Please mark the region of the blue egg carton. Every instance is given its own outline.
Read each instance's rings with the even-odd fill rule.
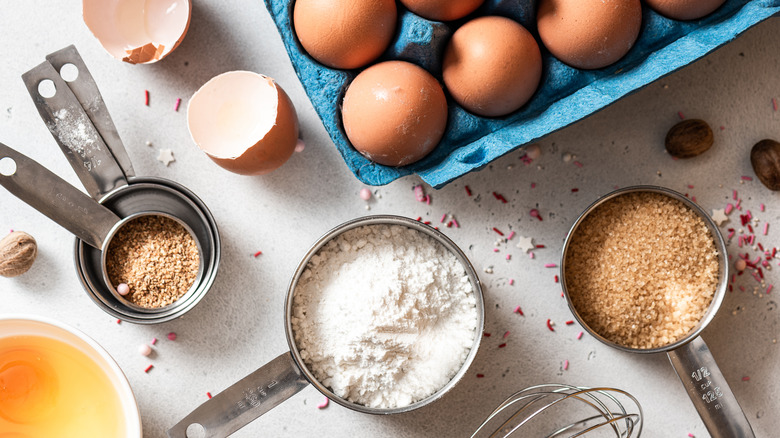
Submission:
[[[338,70],[320,64],[307,54],[297,39],[292,24],[293,0],[263,0],[273,18],[296,72],[332,140],[348,166],[359,180],[368,185],[383,185],[403,176],[416,173],[429,185],[438,188],[467,173],[481,168],[502,155],[580,120],[654,81],[694,61],[732,40],[752,26],[780,12],[780,0],[728,0],[714,13],[696,21],[675,21],[659,15],[643,4],[643,20],[638,40],[626,56],[616,63],[599,70],[579,70],[563,64],[546,51],[536,34],[535,0],[487,0],[475,13],[459,21],[443,23],[424,19],[398,5],[399,22],[393,42],[377,62],[392,59],[406,60],[424,67],[441,81],[441,59],[450,35],[465,21],[478,15],[502,15],[518,21],[533,33],[542,50],[543,70],[541,83],[536,93],[523,108],[499,119],[482,117],[467,112],[448,95],[449,118],[445,134],[437,148],[422,160],[404,167],[390,167],[368,161],[350,145],[341,122],[340,105],[346,88],[360,70]]]

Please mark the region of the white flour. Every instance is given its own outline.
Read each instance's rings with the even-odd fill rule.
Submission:
[[[311,259],[294,290],[292,325],[295,342],[307,366],[318,380],[342,398],[370,407],[387,408],[407,406],[432,394],[447,384],[462,366],[474,342],[478,318],[475,295],[462,264],[440,244],[422,233],[403,226],[369,225],[347,231],[325,245]]]

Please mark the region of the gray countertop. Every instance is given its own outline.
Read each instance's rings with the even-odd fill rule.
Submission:
[[[780,245],[780,195],[742,176],[754,176],[748,159],[751,146],[763,138],[780,138],[780,115],[771,102],[780,96],[779,19],[766,20],[723,48],[574,125],[540,140],[541,157],[527,165],[520,149],[436,191],[426,187],[431,204],[417,202],[412,189],[420,180],[411,176],[372,190],[374,197],[367,203],[358,196],[362,187],[339,157],[296,77],[272,21],[260,1],[195,1],[189,34],[172,54],[157,64],[135,66],[116,61],[105,52],[82,22],[80,1],[47,2],[38,0],[7,4],[0,16],[0,141],[32,157],[76,186],[79,182],[41,120],[19,76],[52,52],[75,43],[98,84],[138,174],[169,178],[190,188],[209,206],[220,228],[223,258],[214,287],[196,308],[177,320],[156,325],[121,324],[98,308],[82,289],[73,266],[73,236],[5,191],[0,189],[0,234],[11,228],[31,233],[39,242],[39,257],[30,272],[14,279],[0,278],[0,314],[23,313],[47,316],[78,327],[107,349],[123,369],[136,395],[146,437],[156,438],[205,400],[287,350],[283,309],[288,280],[310,246],[327,230],[347,220],[367,214],[389,213],[432,221],[465,251],[484,282],[487,333],[467,376],[441,400],[419,410],[387,417],[361,414],[332,403],[325,409],[316,408],[325,397],[311,386],[235,434],[239,436],[364,436],[387,437],[468,436],[492,409],[514,391],[547,382],[623,388],[638,398],[644,408],[644,437],[709,436],[665,355],[634,355],[611,349],[587,334],[578,340],[581,327],[564,323],[573,318],[546,263],[557,263],[567,229],[586,206],[618,185],[657,184],[691,195],[707,211],[726,207],[736,189],[744,207],[769,226],[768,236],[757,236],[766,248]],[[216,166],[192,142],[186,128],[186,100],[208,79],[228,70],[251,70],[271,76],[288,92],[297,109],[306,148],[274,173],[257,177],[236,176]],[[777,434],[780,385],[774,370],[780,358],[776,289],[769,294],[748,274],[737,278],[720,311],[703,335],[758,436]],[[664,152],[663,138],[679,116],[706,119],[715,130],[715,147],[691,160],[674,160]],[[543,246],[531,257],[515,245],[521,235]],[[138,355],[137,346],[158,338],[152,357]],[[168,167],[156,159],[160,149],[172,149],[175,159]],[[765,273],[766,284],[779,283],[777,259]],[[461,227],[446,228],[438,222],[445,213],[454,216]],[[720,229],[741,228],[736,211]],[[519,236],[503,243],[493,228]],[[735,240],[728,246],[731,257],[745,251]],[[529,216],[532,208],[540,210],[544,222]],[[144,106],[144,90],[150,91],[150,106]],[[498,202],[492,192],[502,194],[509,202]],[[174,112],[176,98],[183,99],[181,110]],[[165,337],[170,331],[179,335],[174,342]],[[554,321],[555,332],[548,330],[546,320]],[[520,304],[524,317],[512,312]]]

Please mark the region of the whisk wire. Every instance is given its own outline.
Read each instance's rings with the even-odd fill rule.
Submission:
[[[586,427],[571,437],[578,437],[606,426],[610,426],[618,438],[627,438],[632,436],[636,429],[638,438],[641,434],[642,409],[639,403],[631,394],[619,389],[603,387],[597,388],[578,387],[561,384],[544,384],[530,387],[514,393],[501,403],[485,420],[477,429],[471,437],[474,438],[499,416],[504,414],[511,407],[519,403],[524,403],[488,436],[492,438],[499,436],[508,437],[522,428],[532,420],[547,411],[552,410],[555,406],[568,400],[578,401],[596,411],[599,414],[569,424],[548,435],[548,438],[557,437],[578,427]],[[629,413],[617,397],[619,395],[629,399],[636,407],[639,413]],[[597,424],[587,427],[587,423],[596,420],[603,420]],[[611,409],[607,406],[610,402],[616,406]],[[625,422],[625,430],[620,426]],[[551,397],[556,399],[546,401]]]

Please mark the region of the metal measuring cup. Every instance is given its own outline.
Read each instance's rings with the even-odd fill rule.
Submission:
[[[21,76],[42,118],[92,199],[30,159],[4,145],[0,159],[12,159],[17,171],[0,179],[0,183],[26,202],[51,218],[77,236],[74,257],[79,278],[93,301],[109,314],[121,319],[138,323],[159,323],[178,317],[198,303],[211,286],[216,276],[220,254],[219,233],[214,219],[205,204],[190,191],[179,184],[162,178],[136,177],[132,165],[94,80],[75,47],[70,46],[46,56],[46,61]],[[146,308],[133,304],[118,293],[107,277],[105,266],[107,244],[121,226],[136,217],[150,214],[165,216],[176,221],[186,229],[198,244],[199,271],[192,287],[174,303],[160,308]],[[52,90],[47,95],[42,87],[47,82]]]
[[[653,353],[666,353],[702,420],[713,438],[738,437],[742,438],[755,436],[747,419],[706,344],[699,335],[714,318],[724,299],[728,281],[728,266],[726,245],[718,228],[707,213],[696,204],[681,194],[666,188],[657,186],[633,186],[614,191],[602,197],[586,208],[572,226],[564,242],[561,261],[561,283],[568,305],[578,322],[594,337],[608,346],[630,353],[648,354]],[[682,339],[658,348],[646,349],[630,348],[606,339],[589,327],[581,317],[573,303],[567,286],[566,267],[567,251],[572,238],[580,225],[588,215],[601,205],[614,198],[631,192],[648,192],[661,194],[680,201],[694,212],[703,220],[713,239],[718,253],[719,272],[717,289],[707,311],[696,326]]]
[[[215,269],[215,254],[208,220],[194,202],[171,190],[167,192],[156,184],[142,183],[131,184],[106,197],[104,203],[112,206],[113,210],[89,197],[38,163],[0,142],[0,184],[13,194],[53,220],[76,236],[76,255],[77,267],[81,280],[88,283],[92,299],[108,312],[125,320],[142,323],[161,322],[179,316],[197,303],[212,283]],[[180,298],[170,305],[153,309],[138,306],[123,298],[110,283],[105,266],[111,238],[127,223],[143,215],[164,216],[174,220],[184,227],[193,237],[197,244],[200,260],[199,271],[192,287]],[[152,190],[153,196],[143,192]]]
[[[412,219],[389,215],[377,215],[353,219],[338,226],[328,232],[317,241],[304,256],[293,275],[288,287],[284,313],[286,337],[290,351],[284,353],[199,406],[166,432],[170,438],[193,438],[224,437],[234,432],[278,405],[304,388],[310,383],[330,400],[355,411],[372,414],[394,414],[418,409],[439,399],[454,386],[464,376],[477,353],[484,327],[484,305],[481,286],[476,272],[464,253],[448,238],[439,231]],[[346,231],[367,225],[401,225],[421,232],[443,246],[459,260],[470,281],[475,295],[478,317],[473,344],[466,359],[457,373],[448,383],[433,394],[408,406],[393,408],[373,408],[351,402],[337,395],[317,380],[307,367],[295,343],[291,320],[292,316],[294,292],[299,279],[311,259],[324,245]]]

